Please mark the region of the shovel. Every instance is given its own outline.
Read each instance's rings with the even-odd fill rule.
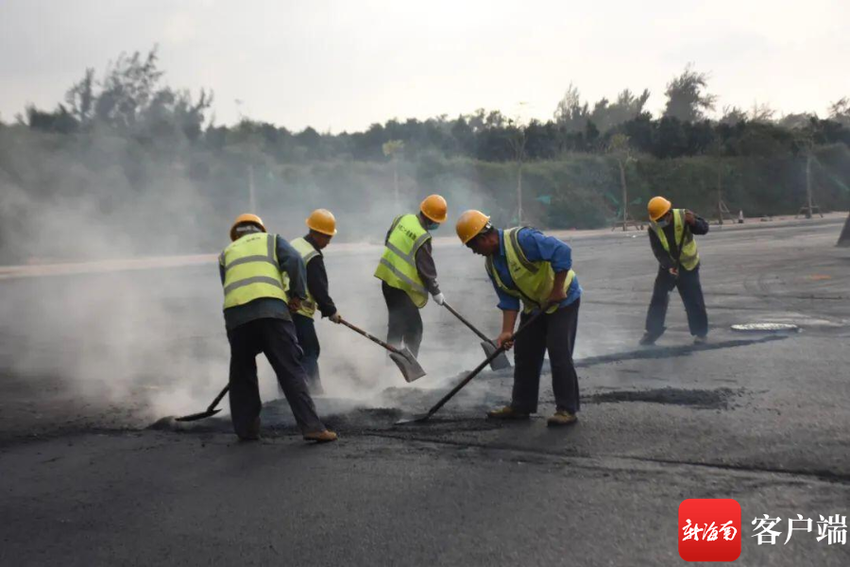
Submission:
[[[431,408],[425,413],[397,421],[394,425],[401,425],[424,422],[437,412],[441,408],[489,364],[501,354],[502,354],[508,349],[504,345],[499,347],[482,362],[448,393]],[[511,336],[510,343],[545,312],[546,306],[532,316]]]
[[[427,374],[407,347],[400,349],[392,346],[388,344],[367,332],[340,318],[340,323],[383,347],[390,352],[390,358],[395,362],[408,384]]]
[[[181,417],[176,418],[176,421],[184,422],[195,421],[213,416],[221,411],[221,409],[216,409],[216,407],[229,390],[229,384],[224,387],[224,388],[215,398],[205,411]]]
[[[482,340],[481,345],[487,357],[488,357],[497,351],[497,347],[494,342],[485,335],[453,308],[449,304],[444,302],[443,306],[469,328]],[[495,371],[511,368],[511,364],[503,351],[490,362],[491,369]]]

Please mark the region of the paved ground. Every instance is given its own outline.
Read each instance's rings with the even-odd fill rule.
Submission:
[[[823,221],[716,228],[699,240],[712,334],[708,346],[692,347],[680,301],[673,297],[667,333],[654,349],[637,348],[655,269],[644,233],[569,233],[584,293],[577,349],[583,400],[580,424],[568,430],[547,430],[544,417],[553,410],[548,374],[543,377],[541,416],[528,423],[500,424],[483,420],[484,410],[507,399],[511,374],[485,372],[426,425],[393,426],[397,417],[424,409],[483,357],[475,337],[434,304],[425,308],[426,335],[420,359],[430,376],[407,386],[379,350],[355,334],[325,322],[320,324],[327,397],[316,400],[322,414],[343,438],[333,446],[303,444],[264,364],[265,438],[253,445],[234,442],[226,416],[185,428],[145,429],[161,417],[201,410],[225,383],[227,358],[215,268],[208,266],[0,280],[0,518],[0,565],[222,564],[589,565],[683,564],[677,553],[677,509],[684,498],[735,498],[742,504],[744,540],[740,565],[848,565],[850,546],[816,542],[816,533],[796,532],[784,546],[788,517],[850,514],[850,384],[848,378],[850,323],[850,251],[834,247],[843,218]],[[494,297],[479,259],[448,239],[435,252],[448,301],[493,335],[500,325]],[[371,277],[377,248],[334,254],[328,254],[333,290],[344,316],[376,332],[385,325],[381,293]],[[752,321],[791,322],[803,329],[794,335],[737,334],[729,326]],[[751,520],[766,513],[783,518],[777,545],[757,546]]]

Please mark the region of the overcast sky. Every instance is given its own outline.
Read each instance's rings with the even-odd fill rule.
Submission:
[[[217,123],[233,123],[241,114],[298,130],[310,125],[322,131],[357,130],[388,119],[466,113],[481,107],[548,120],[567,86],[573,82],[591,102],[603,96],[613,97],[623,88],[652,90],[648,108],[656,113],[663,108],[665,84],[689,62],[711,75],[710,91],[720,96],[719,104],[750,108],[754,102],[769,104],[783,113],[815,111],[824,116],[829,103],[850,94],[850,0],[665,0],[453,1],[213,0],[0,0],[0,118],[8,122],[30,102],[49,109],[62,100],[65,90],[91,66],[99,73],[122,51],[147,50],[158,43],[166,82],[173,87],[214,90]]]

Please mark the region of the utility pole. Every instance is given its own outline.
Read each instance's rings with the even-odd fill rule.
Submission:
[[[525,149],[527,142],[527,138],[524,123],[523,112],[529,103],[521,101],[517,103],[518,110],[515,118],[508,122],[515,130],[509,138],[509,142],[517,164],[517,221],[518,225],[522,225],[523,215],[523,196],[522,177],[525,154]]]
[[[522,197],[522,169],[523,163],[521,160],[518,162],[517,181],[517,187],[518,209],[518,225],[522,227],[522,218],[523,214],[522,205],[523,200]]]
[[[394,201],[396,210],[399,209],[400,192],[399,187],[398,162],[399,155],[404,149],[404,140],[391,140],[382,144],[382,151],[385,156],[390,157],[393,170]]]
[[[811,170],[812,162],[814,158],[813,154],[814,150],[814,140],[810,132],[802,141],[806,154],[806,204],[804,204],[795,216],[796,219],[803,213],[806,219],[811,219],[816,210],[823,219],[823,215],[813,196],[813,192]]]
[[[249,211],[255,214],[257,213],[256,204],[255,194],[254,177],[254,171],[253,164],[250,164],[248,172],[249,174]]]

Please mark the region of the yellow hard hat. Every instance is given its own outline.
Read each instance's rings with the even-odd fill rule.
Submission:
[[[259,216],[249,213],[245,213],[239,215],[231,226],[230,233],[231,240],[233,241],[237,240],[239,236],[236,230],[239,225],[250,223],[255,225],[263,231],[261,232],[267,232],[262,220]]]
[[[426,217],[434,222],[441,223],[445,222],[447,218],[447,202],[442,196],[435,194],[427,197],[423,200],[420,206],[420,210]]]
[[[482,231],[489,223],[490,217],[477,210],[467,210],[459,218],[456,225],[456,232],[462,243],[465,245]]]
[[[654,222],[661,218],[663,216],[672,208],[671,202],[665,198],[660,196],[656,196],[651,199],[648,204],[648,212],[650,220]]]
[[[317,209],[312,212],[305,221],[307,226],[312,230],[328,236],[333,236],[337,233],[336,226],[336,221],[334,216],[329,210],[323,209]]]

